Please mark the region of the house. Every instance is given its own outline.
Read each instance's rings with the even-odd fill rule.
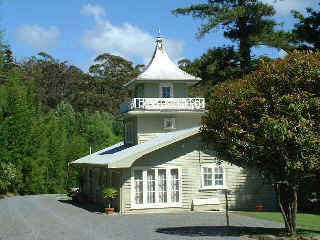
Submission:
[[[163,43],[160,33],[156,40],[156,45],[154,53],[150,62],[142,73],[136,78],[128,82],[126,86],[134,90],[135,96],[129,103],[121,104],[120,109],[123,119],[125,132],[124,141],[72,162],[73,166],[78,167],[82,178],[80,189],[89,196],[90,200],[99,204],[104,204],[103,191],[104,186],[111,186],[117,189],[119,193],[113,204],[116,209],[122,213],[154,211],[155,212],[189,210],[216,210],[223,209],[225,205],[224,189],[232,190],[229,199],[229,205],[231,209],[253,209],[257,205],[263,205],[264,209],[272,210],[276,208],[274,192],[270,185],[265,185],[253,170],[248,170],[231,164],[218,158],[215,152],[206,148],[203,144],[199,133],[200,119],[205,112],[205,98],[188,98],[188,88],[201,80],[178,68],[169,58],[163,47]]]

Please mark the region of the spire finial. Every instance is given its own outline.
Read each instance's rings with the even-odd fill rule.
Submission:
[[[162,40],[160,32],[160,27],[158,27],[158,35],[156,40],[156,44],[157,48],[162,49],[163,48],[162,44]]]

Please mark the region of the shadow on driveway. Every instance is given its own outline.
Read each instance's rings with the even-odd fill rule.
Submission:
[[[103,207],[96,204],[90,203],[91,202],[81,203],[70,200],[57,200],[62,203],[71,205],[75,206],[79,208],[81,208],[90,212],[99,213],[104,213],[104,209]]]
[[[156,232],[166,234],[172,235],[187,236],[201,237],[210,236],[232,236],[253,235],[285,235],[284,229],[278,228],[251,227],[239,226],[232,226],[228,227],[224,226],[186,226],[184,227],[157,228]],[[297,234],[304,232],[311,232],[308,230],[300,229]]]

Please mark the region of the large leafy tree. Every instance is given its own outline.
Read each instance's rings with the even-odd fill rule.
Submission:
[[[270,18],[276,13],[273,7],[258,0],[209,0],[205,3],[192,5],[186,8],[178,8],[171,12],[177,15],[191,15],[195,18],[198,18],[207,21],[202,24],[198,32],[198,37],[201,37],[215,29],[223,29],[225,37],[233,41],[237,41],[239,44],[239,51],[241,58],[240,65],[243,73],[247,73],[250,69],[251,49],[253,46],[264,45],[280,48],[288,48],[287,39],[287,34],[282,31],[275,31],[274,27],[278,24]]]
[[[118,114],[119,110],[119,105],[123,102],[128,98],[129,94],[128,90],[123,85],[133,78],[139,73],[139,69],[140,65],[136,67],[133,66],[132,63],[121,57],[106,53],[98,56],[95,59],[96,64],[90,66],[89,71],[95,78],[94,81],[95,94],[97,95],[100,100],[100,104],[105,110],[114,114]]]
[[[320,173],[320,85],[320,53],[300,52],[294,52],[283,60],[263,63],[258,70],[237,81],[225,82],[217,86],[208,104],[209,113],[204,120],[205,124],[202,131],[204,138],[209,145],[213,147],[229,161],[245,168],[255,168],[266,179],[273,183],[278,197],[278,202],[281,209],[287,230],[292,234],[296,233],[297,192],[302,182],[307,182],[308,178]]]
[[[20,66],[24,73],[24,78],[28,80],[32,79],[35,83],[35,86],[38,100],[45,106],[52,108],[56,107],[61,101],[73,102],[77,97],[78,99],[78,94],[81,88],[79,86],[82,82],[85,74],[78,68],[65,62],[61,62],[44,52],[40,52],[37,57],[31,57],[25,61]]]
[[[293,30],[293,35],[296,41],[300,44],[300,48],[315,49],[320,49],[320,11],[316,11],[311,8],[306,8],[308,16],[304,16],[300,13],[297,11],[293,11],[293,15],[297,20],[298,18],[299,22],[295,24],[295,26]],[[319,5],[320,7],[320,3],[319,1]],[[306,45],[306,43],[308,44],[310,45]]]

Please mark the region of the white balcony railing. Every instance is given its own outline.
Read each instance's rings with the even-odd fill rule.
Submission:
[[[128,103],[124,103],[120,105],[120,112],[123,113],[134,110],[166,110],[195,111],[204,110],[205,108],[205,99],[203,98],[134,98]]]

